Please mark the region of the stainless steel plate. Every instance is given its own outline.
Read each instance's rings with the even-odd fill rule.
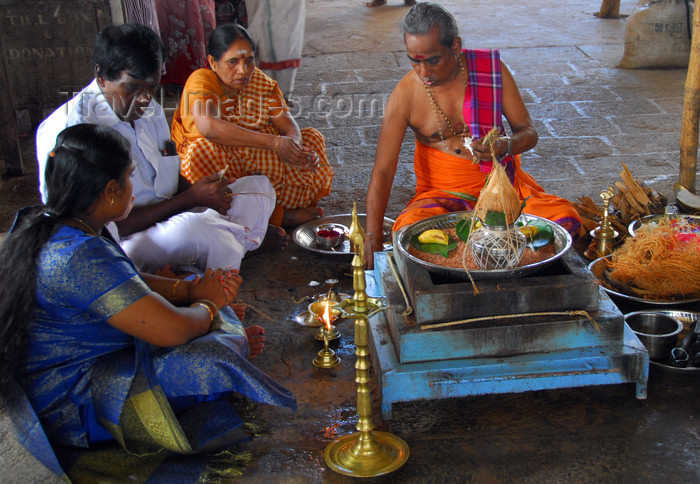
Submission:
[[[671,363],[658,361],[650,360],[650,366],[658,368],[662,371],[670,373],[683,374],[691,374],[700,375],[700,367],[687,367],[686,368],[678,367],[673,366]]]
[[[698,298],[688,299],[678,299],[672,300],[668,299],[660,300],[650,299],[629,295],[621,292],[611,286],[604,277],[605,264],[603,259],[610,258],[610,256],[605,256],[607,257],[597,259],[589,264],[588,268],[598,280],[599,284],[604,291],[613,296],[632,301],[653,305],[657,305],[666,306],[692,303],[700,301]]]
[[[635,235],[637,230],[638,230],[645,224],[657,222],[657,221],[662,218],[667,216],[663,214],[659,214],[655,215],[650,215],[643,217],[639,220],[636,220],[630,223],[628,227],[628,232],[633,238]],[[688,222],[696,225],[700,225],[700,216],[692,215],[679,215],[673,216],[672,218],[682,219]]]
[[[303,311],[298,314],[293,318],[294,322],[303,326],[310,327],[318,327],[322,325],[321,321],[314,315],[308,311]]]
[[[471,216],[472,211],[460,211],[431,217],[402,228],[397,235],[397,244],[395,250],[399,252],[398,256],[409,259],[432,273],[445,275],[469,281],[469,276],[463,268],[453,268],[437,265],[418,258],[409,253],[408,249],[413,236],[429,229],[453,229],[458,221]],[[519,220],[524,222],[538,220],[545,222],[552,227],[554,235],[554,246],[555,254],[548,259],[536,263],[510,269],[486,270],[473,270],[469,272],[474,280],[501,280],[522,277],[536,272],[547,266],[562,256],[572,246],[572,238],[566,230],[556,223],[534,215],[522,214]]]
[[[341,214],[313,220],[296,228],[292,235],[292,240],[301,247],[312,251],[324,254],[355,254],[351,251],[349,238],[346,232],[342,243],[332,248],[327,248],[319,246],[316,241],[315,229],[319,226],[329,224],[339,224],[349,228],[352,222],[352,214]],[[394,221],[386,217],[384,219],[382,240],[385,252],[392,249],[392,229]],[[358,220],[363,229],[366,225],[366,214],[358,214]]]

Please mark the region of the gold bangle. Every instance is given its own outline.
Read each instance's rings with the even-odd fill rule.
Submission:
[[[208,312],[210,316],[210,322],[213,322],[214,316],[214,314],[208,304],[205,304],[207,303],[197,301],[190,306],[191,307],[198,305],[204,307]]]
[[[184,280],[180,279],[179,279],[173,284],[172,289],[172,300],[174,303],[177,299],[176,290],[178,285]]]
[[[208,299],[202,298],[198,298],[197,301],[206,303],[215,309],[215,314],[218,313],[219,309],[218,305],[214,302]]]

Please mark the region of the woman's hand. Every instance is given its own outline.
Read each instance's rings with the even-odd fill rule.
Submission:
[[[191,301],[193,302],[199,299],[207,299],[213,301],[220,308],[233,303],[237,295],[242,279],[238,274],[238,270],[230,270],[226,272],[222,269],[207,269],[204,274],[195,278],[192,282],[190,289]]]
[[[231,206],[232,194],[227,186],[235,180],[228,178],[221,178],[219,174],[213,174],[201,178],[188,189],[184,192],[192,199],[193,207],[197,206],[211,208],[225,215]]]
[[[286,136],[276,136],[272,150],[287,163],[303,171],[315,171],[319,165],[318,156],[311,148],[300,145],[290,137]]]

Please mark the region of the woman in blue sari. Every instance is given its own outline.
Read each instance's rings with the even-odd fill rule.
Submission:
[[[218,449],[246,439],[241,420],[223,397],[236,392],[258,402],[297,409],[294,396],[247,361],[248,345],[245,331],[229,305],[234,301],[242,278],[233,271],[210,270],[190,281],[141,274],[103,227],[129,214],[133,201],[130,174],[133,169],[127,140],[110,128],[84,124],[65,129],[59,136],[46,166],[48,204],[22,218],[0,249],[0,273],[11,276],[0,287],[0,388],[6,391],[18,382],[28,398],[18,418],[25,419],[29,436],[37,416],[49,443],[81,449],[115,439],[131,453],[144,454],[164,448],[185,454]],[[43,462],[40,446],[30,437],[30,448]]]

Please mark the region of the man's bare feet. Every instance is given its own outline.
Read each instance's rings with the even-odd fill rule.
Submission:
[[[366,2],[365,5],[367,7],[375,7],[385,5],[387,2],[387,0],[373,0],[370,2]]]
[[[284,229],[276,225],[269,224],[266,234],[260,246],[256,249],[248,252],[246,255],[251,256],[264,253],[282,250],[286,249],[289,239],[289,237]]]
[[[248,343],[250,351],[250,359],[253,359],[264,351],[265,338],[264,336],[265,332],[264,328],[258,325],[254,325],[245,329],[248,340]]]
[[[305,208],[291,209],[286,209],[283,216],[282,226],[286,228],[293,228],[315,219],[321,218],[324,212],[322,208],[318,207],[303,207]]]

